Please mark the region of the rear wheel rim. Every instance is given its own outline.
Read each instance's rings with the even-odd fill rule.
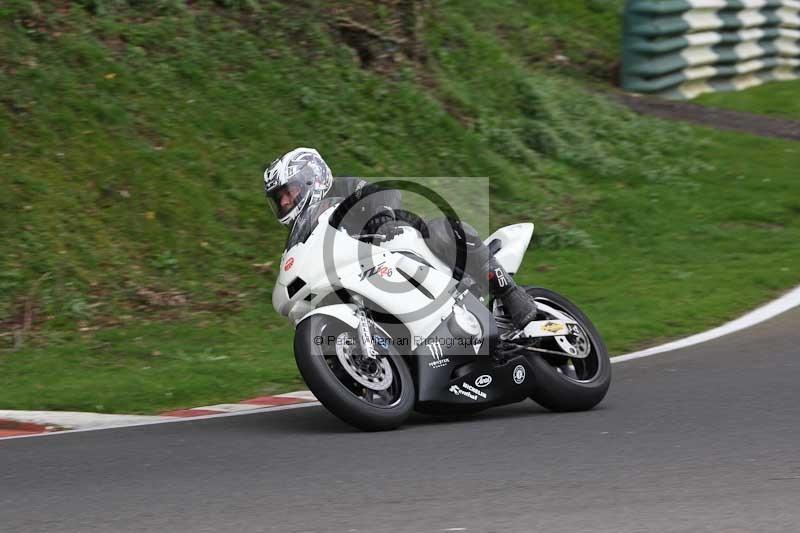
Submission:
[[[544,297],[538,297],[534,299],[555,308],[578,324],[578,329],[571,331],[569,335],[563,336],[569,345],[575,348],[578,353],[587,353],[585,358],[570,357],[566,352],[563,356],[552,354],[543,354],[543,359],[549,364],[565,379],[572,382],[584,384],[594,381],[600,374],[603,366],[603,362],[598,353],[596,344],[591,334],[586,326],[568,310],[557,302]],[[564,342],[559,342],[554,338],[540,338],[540,347],[562,349]],[[545,312],[541,312],[549,318],[556,319],[559,317],[550,316]],[[545,345],[552,342],[551,346]]]

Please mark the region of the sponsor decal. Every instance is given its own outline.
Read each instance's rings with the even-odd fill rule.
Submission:
[[[524,382],[526,376],[526,372],[524,366],[518,364],[514,369],[512,374],[514,382],[519,385]]]
[[[557,333],[565,329],[565,326],[559,323],[555,322],[548,322],[542,326],[541,325],[541,330],[552,333]]]
[[[473,343],[473,348],[475,352],[475,353],[477,356],[483,343],[483,341],[481,338],[480,340]]]
[[[468,391],[484,399],[487,397],[486,393],[475,387],[467,383],[462,383],[462,387]]]
[[[461,386],[455,385],[451,385],[448,390],[453,394],[457,396],[464,396],[472,400],[477,402],[480,398],[486,399],[486,393],[479,389],[477,389],[468,383],[461,383]]]
[[[475,379],[475,385],[478,387],[483,388],[491,384],[492,382],[492,377],[489,375],[482,375]]]
[[[289,257],[286,261],[284,265],[284,271],[289,271],[292,267],[294,263],[294,257]]]
[[[425,344],[434,360],[429,363],[428,362],[428,366],[435,369],[447,366],[451,361],[447,358],[443,357],[443,352],[441,344],[437,341],[434,342]]]
[[[449,388],[449,391],[456,396],[464,396],[471,399],[477,401],[479,396],[468,391],[461,389],[458,385],[454,385]]]
[[[463,396],[477,402],[480,399],[486,399],[487,397],[486,393],[467,383],[462,382],[461,386],[455,385],[450,386],[449,391],[456,396]]]
[[[381,277],[387,278],[392,277],[393,273],[393,269],[385,265],[385,261],[381,263],[370,268],[366,269],[361,272],[361,276],[359,281],[362,281],[377,274]]]
[[[499,287],[505,287],[508,283],[504,272],[501,267],[494,270],[497,281]]]

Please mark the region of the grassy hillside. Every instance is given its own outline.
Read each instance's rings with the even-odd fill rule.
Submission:
[[[800,92],[800,80],[772,82],[740,92],[720,93],[710,93],[699,97],[698,102],[709,106],[768,115],[795,120],[800,120],[800,100],[798,96]]]
[[[797,282],[800,188],[796,179],[799,145],[697,129],[638,117],[585,90],[587,84],[606,83],[615,67],[621,1],[529,2],[261,2],[95,1],[64,3],[11,0],[0,7],[0,222],[3,231],[0,258],[0,407],[142,412],[223,401],[300,386],[291,353],[291,329],[271,308],[270,295],[286,231],[269,216],[261,193],[260,172],[275,156],[297,145],[317,146],[338,174],[368,176],[491,176],[493,225],[532,219],[538,224],[535,247],[519,276],[523,281],[549,286],[575,299],[593,317],[613,350],[625,350],[659,338],[679,336],[720,322]]]

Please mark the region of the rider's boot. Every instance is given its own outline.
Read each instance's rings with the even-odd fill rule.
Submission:
[[[535,300],[523,288],[519,287],[493,256],[486,264],[486,276],[491,294],[501,299],[505,311],[516,328],[523,329],[527,324],[535,319],[537,312],[537,306]]]

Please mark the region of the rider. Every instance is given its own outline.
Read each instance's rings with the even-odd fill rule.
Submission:
[[[353,227],[364,228],[364,233],[378,233],[383,225],[394,219],[394,211],[400,207],[401,196],[398,190],[382,189],[363,180],[349,177],[333,179],[331,170],[316,150],[308,148],[296,148],[272,162],[264,172],[264,185],[268,202],[279,220],[284,225],[291,226],[305,208],[318,202],[325,197],[341,197],[355,200],[353,209],[348,213],[348,224]],[[479,284],[483,290],[501,299],[505,310],[516,327],[521,329],[536,317],[537,307],[532,297],[515,283],[511,277],[497,261],[474,229],[464,222],[454,224],[448,218],[440,218],[422,224],[421,231],[430,249],[446,262],[455,255],[456,239],[462,239],[466,246],[467,254],[464,272]]]

